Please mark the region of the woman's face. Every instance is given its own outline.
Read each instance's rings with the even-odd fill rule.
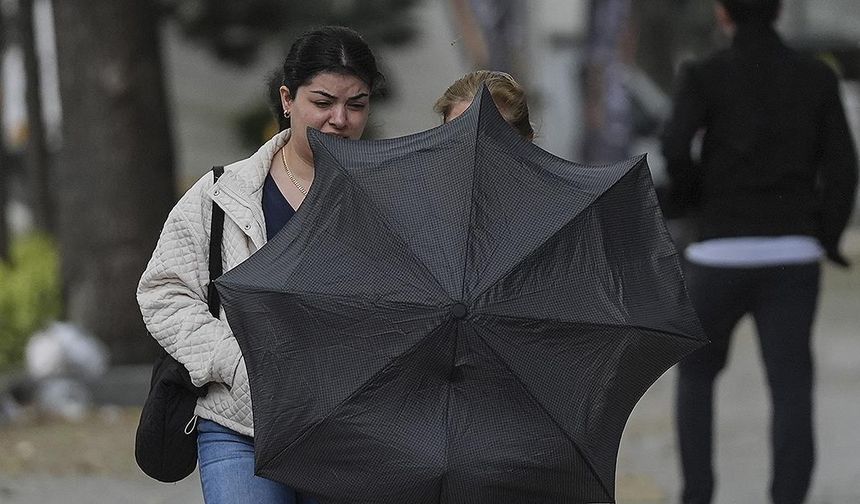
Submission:
[[[290,92],[285,85],[280,88],[282,104],[290,116],[292,134],[290,142],[297,141],[296,148],[302,156],[312,157],[306,134],[307,127],[312,127],[325,133],[351,139],[359,139],[363,133],[368,119],[370,102],[369,87],[365,82],[353,75],[324,72],[315,76],[307,83],[297,88],[295,97],[290,96]]]

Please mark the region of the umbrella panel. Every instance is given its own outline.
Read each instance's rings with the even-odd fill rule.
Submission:
[[[469,322],[450,320],[341,404],[328,417],[311,427],[279,456],[300,462],[275,458],[259,469],[261,475],[290,483],[327,503],[429,503],[461,502],[484,503],[527,501],[531,503],[591,503],[612,500],[568,434],[554,421]]]
[[[544,413],[559,425],[581,451],[602,484],[614,496],[616,456],[624,426],[637,401],[654,381],[683,355],[698,347],[699,343],[694,338],[681,345],[674,336],[638,328],[509,319],[478,315],[474,325],[482,339],[508,368],[520,386],[533,397]],[[557,390],[566,390],[570,394],[559,394]]]
[[[248,372],[254,409],[257,464],[264,464],[296,439],[310,426],[324,418],[377,373],[424,339],[446,319],[447,310],[355,298],[321,296],[317,294],[291,295],[269,292],[247,296],[231,291],[237,296],[232,305],[234,331],[259,335],[254,338],[238,338]],[[307,330],[318,336],[312,339],[305,337]],[[238,318],[233,310],[241,310],[242,316]]]

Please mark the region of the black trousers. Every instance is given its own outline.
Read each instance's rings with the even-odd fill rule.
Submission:
[[[714,381],[726,363],[732,333],[739,320],[746,314],[752,314],[757,331],[772,403],[771,436],[773,469],[770,492],[773,504],[801,504],[807,494],[814,463],[812,409],[813,369],[810,340],[819,291],[820,265],[810,264],[756,268],[722,268],[687,264],[687,280],[689,292],[706,334],[712,343],[690,355],[679,364],[676,401],[676,420],[683,479],[682,504],[707,504],[711,502],[715,484],[713,465],[713,409]]]

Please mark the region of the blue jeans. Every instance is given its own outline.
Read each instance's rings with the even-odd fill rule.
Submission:
[[[303,498],[287,485],[254,475],[254,440],[209,420],[199,419],[197,426],[198,432],[198,460],[204,500],[208,504],[232,504],[242,502],[261,504],[317,504],[316,500],[307,497]]]

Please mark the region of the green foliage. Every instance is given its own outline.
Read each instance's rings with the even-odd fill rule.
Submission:
[[[26,342],[29,336],[48,322],[56,319],[60,316],[62,307],[59,268],[59,256],[54,240],[44,235],[35,234],[17,238],[12,242],[9,262],[0,262],[0,370],[8,368],[21,360]]]

